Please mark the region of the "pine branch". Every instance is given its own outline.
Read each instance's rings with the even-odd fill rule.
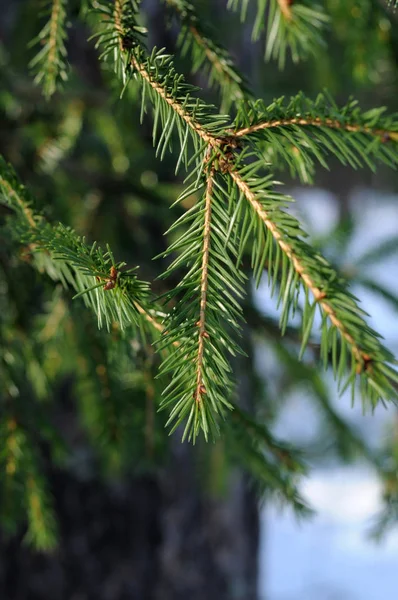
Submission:
[[[44,94],[48,100],[54,93],[60,81],[66,81],[67,77],[67,68],[66,59],[67,53],[65,43],[67,36],[66,32],[67,22],[67,11],[66,13],[67,0],[51,0],[44,3],[48,6],[45,10],[45,14],[49,14],[49,19],[40,32],[37,37],[32,40],[31,45],[38,45],[42,46],[40,50],[37,54],[31,61],[29,66],[36,72],[35,83],[42,86]]]
[[[208,28],[198,16],[193,5],[185,0],[166,0],[167,5],[171,7],[178,16],[182,26],[182,30],[179,39],[180,51],[183,56],[190,51],[193,63],[193,72],[203,69],[208,72],[209,85],[217,84],[221,91],[223,110],[228,110],[231,104],[239,102],[250,96],[244,77],[237,69],[227,51],[219,44],[213,41],[208,32]]]

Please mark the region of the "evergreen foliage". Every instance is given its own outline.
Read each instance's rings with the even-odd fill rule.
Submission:
[[[192,70],[195,74],[200,69],[207,74],[210,86],[216,85],[220,88],[221,104],[222,109],[228,110],[232,103],[238,103],[251,95],[244,77],[237,69],[230,55],[219,43],[214,41],[197,14],[193,5],[185,0],[166,0],[167,4],[177,15],[181,22],[181,31],[178,41],[182,57],[190,51],[192,63]]]
[[[273,59],[277,60],[279,67],[283,68],[285,64],[287,53],[290,52],[293,61],[297,62],[311,54],[316,54],[319,47],[323,45],[322,31],[328,21],[327,15],[323,12],[322,7],[311,2],[293,2],[289,0],[257,0],[257,7],[252,34],[252,41],[257,41],[266,29],[265,58],[268,60]],[[234,10],[240,9],[241,21],[245,20],[248,14],[249,0],[229,0],[228,7]],[[267,19],[263,18],[268,13]]]
[[[179,56],[189,54],[193,73],[202,71],[219,92],[222,111],[198,97],[198,90],[175,69],[174,58],[163,49],[148,49],[140,4],[134,0],[100,0],[80,12],[106,68],[116,75],[123,108],[140,92],[140,122],[151,123],[156,156],[164,161],[171,150],[176,172],[186,170],[185,188],[171,207],[178,217],[164,234],[169,246],[158,255],[164,270],[154,286],[138,279],[137,269],[115,259],[111,249],[86,240],[70,226],[52,222],[3,158],[0,162],[0,201],[7,214],[1,231],[8,248],[20,247],[20,258],[67,289],[72,287],[74,298],[95,313],[99,328],[108,330],[100,344],[116,335],[112,369],[100,366],[101,377],[123,380],[114,373],[131,358],[131,345],[136,343],[145,357],[137,368],[146,375],[140,382],[151,408],[164,409],[169,433],[181,426],[182,438],[195,442],[202,432],[206,440],[214,440],[221,431],[233,460],[244,464],[263,491],[273,490],[302,514],[309,512],[296,487],[297,477],[307,469],[295,448],[274,438],[267,424],[240,407],[233,381],[233,361],[242,351],[241,330],[251,318],[273,332],[276,349],[298,378],[308,379],[335,440],[342,454],[360,452],[383,474],[387,470],[362,439],[335,412],[317,370],[298,362],[317,343],[324,368],[330,368],[341,392],[350,387],[353,398],[358,390],[365,408],[397,400],[398,380],[396,360],[369,324],[347,282],[321,253],[310,244],[300,222],[289,211],[290,197],[275,190],[274,170],[288,168],[291,175],[311,184],[317,165],[328,168],[333,158],[352,168],[367,166],[374,171],[380,163],[395,168],[398,162],[398,116],[380,108],[364,111],[353,98],[340,107],[325,91],[312,100],[301,92],[289,99],[279,97],[270,104],[253,98],[248,85],[225,48],[212,38],[211,30],[193,6],[184,0],[165,0],[181,29],[178,45]],[[11,506],[13,495],[22,485],[28,525],[27,539],[40,549],[50,548],[56,541],[56,522],[30,423],[26,425],[21,406],[16,414],[8,406],[0,423],[2,431],[2,494]],[[294,62],[318,52],[327,15],[312,3],[281,0],[258,0],[253,31],[253,41],[266,33],[265,56],[284,67],[289,52]],[[44,95],[50,99],[60,81],[66,81],[66,0],[46,2],[50,18],[34,41],[43,47],[31,62]],[[258,285],[265,276],[279,307],[281,334],[301,338],[298,354],[284,346],[272,323],[246,310],[247,275]],[[50,177],[78,139],[83,118],[74,104],[59,130],[57,142],[47,144],[40,167]],[[15,350],[2,353],[2,378],[7,398],[19,397],[18,372],[13,370],[20,343],[14,333],[16,319],[13,308],[7,308],[1,334]],[[37,398],[46,397],[48,382],[32,345],[27,345],[32,373],[28,383]],[[111,440],[100,421],[108,419],[92,391],[85,391],[96,417],[86,419],[94,437]],[[377,260],[397,244],[395,238],[362,260]],[[250,3],[231,0],[228,5],[246,20]],[[131,423],[126,411],[120,411],[127,425],[143,430],[142,418]],[[377,291],[393,303],[395,297],[378,285]],[[300,331],[291,327],[293,316],[300,316]],[[81,369],[80,382],[88,380],[89,367]],[[7,512],[7,520],[17,521],[22,515]],[[361,279],[362,285],[375,289],[372,280]],[[51,310],[61,310],[58,295]],[[390,494],[389,501],[395,508],[396,496]],[[126,378],[125,389],[135,386]],[[62,319],[69,310],[62,304]],[[12,296],[12,286],[6,285],[8,295]],[[391,519],[388,510],[382,524]],[[153,383],[158,362],[158,379]]]
[[[45,1],[43,14],[49,17],[47,21],[35,39],[31,41],[33,46],[40,46],[40,49],[34,58],[30,61],[30,66],[36,73],[35,82],[42,85],[44,95],[49,98],[53,95],[59,82],[67,79],[66,47],[65,43],[66,37],[67,15],[66,10],[67,0],[55,0],[49,2]]]

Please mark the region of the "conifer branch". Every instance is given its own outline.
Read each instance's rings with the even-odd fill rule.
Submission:
[[[36,227],[36,222],[29,204],[30,203],[23,200],[6,176],[11,171],[3,169],[5,170],[0,172],[0,191],[6,201],[8,198],[7,205],[11,208],[16,208],[19,212],[26,220],[29,226],[35,229]],[[0,167],[6,167],[0,156]]]
[[[13,235],[19,244],[27,245],[33,254],[34,264],[40,271],[44,271],[53,279],[61,281],[65,287],[72,286],[79,296],[83,296],[85,303],[97,314],[99,328],[104,322],[109,330],[113,322],[118,322],[122,330],[129,325],[139,326],[138,315],[142,315],[155,330],[162,331],[162,326],[152,313],[157,310],[149,300],[149,286],[146,282],[140,281],[134,273],[136,269],[124,270],[125,262],[116,263],[108,246],[106,253],[95,243],[90,246],[70,228],[66,228],[61,225],[52,226],[40,216],[34,214],[31,208],[31,198],[11,167],[0,157],[0,202],[15,212],[15,221],[12,228]]]
[[[175,72],[170,58],[157,51],[148,56],[142,42],[142,29],[136,23],[136,3],[118,0],[98,7],[105,28],[97,34],[106,60],[110,57],[123,67],[122,77],[126,83],[133,74],[141,80],[143,91],[143,114],[147,96],[155,107],[154,133],[161,122],[163,130],[158,143],[163,155],[175,125],[181,142],[180,162],[188,163],[186,140],[190,133],[198,158],[194,172],[198,173],[196,181],[182,196],[196,192],[204,178],[205,192],[195,208],[177,221],[176,227],[189,227],[163,256],[178,253],[164,275],[186,266],[187,272],[177,287],[166,296],[172,305],[159,342],[159,349],[169,348],[170,354],[162,363],[161,374],[174,374],[166,391],[163,406],[173,405],[169,420],[176,427],[184,417],[188,418],[184,436],[195,439],[201,427],[206,436],[217,429],[217,415],[222,413],[222,406],[230,406],[227,398],[230,388],[229,366],[223,357],[223,350],[240,351],[227,329],[237,330],[241,308],[235,297],[243,292],[235,283],[242,278],[237,266],[254,221],[242,219],[241,200],[236,200],[228,178],[235,184],[240,195],[246,199],[252,212],[270,234],[269,240],[257,227],[259,238],[253,242],[253,262],[256,281],[261,277],[265,256],[268,251],[275,285],[279,259],[272,258],[273,242],[277,250],[291,265],[292,273],[281,281],[281,293],[284,297],[282,329],[286,327],[290,308],[295,305],[294,294],[300,280],[315,302],[305,306],[303,324],[303,348],[307,345],[317,305],[332,326],[322,325],[324,361],[331,347],[333,355],[333,369],[341,380],[347,368],[343,350],[347,344],[353,358],[353,369],[348,381],[353,384],[357,375],[364,375],[373,387],[373,401],[392,391],[391,381],[398,376],[384,361],[391,361],[391,356],[379,343],[375,344],[375,335],[363,320],[353,298],[335,278],[335,273],[325,261],[300,239],[303,234],[298,224],[277,206],[279,198],[269,187],[271,181],[257,176],[262,163],[258,154],[265,131],[293,131],[286,138],[319,157],[313,142],[301,132],[308,127],[314,130],[332,129],[345,135],[374,135],[386,141],[386,131],[392,141],[398,135],[394,121],[382,116],[381,110],[362,114],[353,102],[340,110],[320,96],[314,104],[299,95],[286,108],[280,99],[266,109],[260,102],[238,112],[234,130],[226,128],[225,119],[213,113],[212,108],[192,96],[193,89]],[[332,141],[320,136],[316,141],[355,164],[361,159],[368,161],[368,147],[362,139],[354,143],[351,138],[342,137]],[[104,263],[95,267],[63,249],[57,256],[99,278],[94,290],[97,295],[101,287],[107,292],[120,284],[118,279],[108,274]],[[384,145],[373,150],[376,157],[392,162],[396,154],[383,150]],[[252,157],[237,141],[254,138]],[[337,360],[336,331],[341,336],[341,360]],[[146,312],[141,302],[133,301],[134,311],[139,314]],[[113,306],[105,303],[100,310],[109,317]],[[159,333],[162,327],[150,314],[149,321]],[[59,231],[62,241],[70,233]],[[217,214],[217,222],[213,228],[212,214]],[[52,251],[57,252],[57,241],[53,241]],[[82,242],[78,241],[80,256],[83,249]],[[50,233],[44,245],[49,248]],[[82,288],[82,292],[92,294],[91,290]],[[221,328],[220,315],[226,320]],[[223,205],[227,196],[228,208]]]
[[[194,145],[195,153],[200,154],[208,145],[215,147],[220,142],[219,135],[223,130],[229,117],[217,114],[213,107],[194,97],[195,88],[185,82],[183,77],[175,71],[171,56],[163,54],[163,50],[154,49],[149,57],[142,39],[143,29],[137,25],[137,8],[136,3],[131,4],[125,0],[120,0],[117,7],[122,13],[115,16],[113,3],[98,6],[97,11],[100,17],[97,33],[95,35],[98,39],[97,45],[103,49],[101,56],[104,60],[113,60],[117,72],[122,64],[121,77],[126,87],[132,76],[138,77],[142,87],[141,119],[146,111],[146,100],[150,100],[155,111],[154,119],[153,138],[162,159],[171,138],[173,131],[177,130],[181,146],[177,167],[182,163],[188,166],[187,145],[189,133]],[[204,162],[199,158],[197,162],[198,168],[202,168]],[[160,126],[161,132],[158,140],[156,135]]]
[[[235,129],[231,131],[231,135],[242,140],[246,139],[265,152],[268,146],[275,148],[276,157],[289,165],[293,174],[312,171],[315,159],[323,166],[327,168],[327,156],[330,152],[343,163],[356,168],[365,164],[371,168],[375,169],[375,161],[380,161],[394,168],[398,163],[398,131],[396,115],[384,115],[384,108],[362,111],[355,100],[350,99],[347,104],[340,107],[326,94],[319,94],[315,101],[308,99],[301,93],[286,102],[283,97],[275,100],[271,105],[265,106],[261,101],[251,104],[250,110],[240,111],[235,122]]]
[[[324,43],[322,36],[328,18],[320,6],[311,2],[286,0],[257,0],[257,10],[252,33],[252,40],[257,41],[266,30],[265,51],[265,60],[273,59],[277,60],[279,67],[283,68],[285,64],[288,49],[294,63],[315,54]],[[246,20],[248,4],[247,0],[229,0],[227,7],[236,10],[241,6],[241,21]]]
[[[85,1],[81,11],[93,26],[102,56],[123,82],[122,95],[132,79],[137,80],[141,95],[141,121],[149,105],[153,111],[153,140],[160,158],[178,145],[177,169],[184,164],[190,182],[179,198],[181,215],[168,230],[169,246],[162,256],[166,265],[162,277],[171,282],[159,305],[151,301],[149,284],[138,279],[136,271],[115,260],[111,249],[88,244],[70,228],[52,224],[33,210],[30,194],[0,157],[0,204],[6,206],[4,232],[7,244],[28,247],[24,259],[36,269],[75,291],[98,318],[98,325],[113,331],[110,338],[104,331],[89,339],[70,318],[74,355],[77,372],[78,397],[91,408],[81,407],[90,435],[115,459],[120,434],[131,437],[132,418],[151,455],[155,441],[153,417],[157,396],[150,359],[131,376],[131,365],[140,367],[148,330],[162,361],[159,374],[166,382],[159,408],[168,409],[167,425],[173,431],[184,422],[183,439],[195,441],[202,431],[206,440],[218,433],[226,411],[234,410],[224,427],[226,451],[242,462],[264,491],[271,487],[303,515],[309,510],[297,489],[296,478],[307,470],[295,448],[275,438],[267,428],[235,405],[230,357],[240,352],[239,338],[247,258],[250,253],[253,278],[257,286],[266,270],[272,294],[277,293],[282,333],[289,332],[288,321],[296,312],[301,315],[300,356],[294,357],[282,342],[272,342],[279,360],[285,351],[292,380],[308,379],[336,440],[341,437],[340,453],[358,451],[383,473],[383,464],[333,410],[320,375],[298,363],[306,348],[314,344],[343,389],[359,387],[362,397],[371,404],[398,398],[397,362],[365,320],[355,297],[321,254],[304,241],[305,234],[297,220],[283,208],[290,199],[275,192],[268,160],[277,168],[281,162],[309,182],[316,161],[327,168],[328,154],[355,168],[367,163],[373,169],[377,160],[395,168],[398,163],[398,115],[385,116],[383,109],[362,112],[353,100],[339,108],[324,93],[312,102],[300,94],[286,103],[282,97],[268,106],[251,100],[243,76],[238,72],[228,52],[208,34],[208,28],[187,0],[164,0],[175,12],[181,24],[180,53],[190,52],[193,70],[201,69],[220,90],[224,109],[234,103],[235,121],[197,97],[197,91],[174,69],[173,58],[160,50],[147,51],[137,0],[93,0],[91,16]],[[26,423],[10,411],[0,423],[0,437],[6,441],[0,455],[0,488],[8,506],[0,508],[2,514],[23,510],[28,516],[28,539],[43,550],[54,546],[56,530],[51,497],[40,468],[41,458],[35,432],[48,441],[47,423],[36,417]],[[10,399],[27,388],[37,400],[48,395],[48,373],[37,355],[55,345],[57,330],[64,330],[68,306],[62,299],[57,309],[37,317],[27,333],[17,331],[17,319],[27,307],[23,299],[18,306],[19,283],[0,254],[1,287],[10,288],[6,322],[0,326],[0,335],[11,333],[8,352],[17,366],[0,350],[1,380]],[[321,43],[326,14],[309,0],[258,0],[252,39],[266,33],[265,55],[283,66],[289,51],[295,62],[315,52]],[[48,98],[66,76],[67,0],[45,0],[50,17],[34,42],[42,46],[31,64]],[[36,155],[49,175],[80,136],[82,106],[71,102],[57,138],[43,143]],[[136,417],[129,404],[118,405],[121,394],[134,388],[133,378],[139,379],[141,410]],[[386,500],[397,506],[397,477],[386,471]],[[391,293],[363,277],[361,281],[397,304]],[[363,258],[376,260],[391,247],[392,241]],[[242,7],[243,19],[249,0],[228,0],[232,8]],[[295,344],[300,328],[290,327]],[[129,343],[134,335],[144,343]]]
[[[169,105],[172,109],[187,125],[193,133],[197,135],[207,144],[213,146],[217,146],[217,138],[206,130],[205,126],[201,125],[185,108],[183,103],[173,96],[165,86],[161,85],[151,73],[149,64],[147,69],[134,55],[130,59],[130,63],[133,68],[149,85],[160,98]]]
[[[59,80],[65,81],[67,79],[66,66],[66,57],[67,53],[65,43],[66,38],[67,16],[66,8],[67,4],[67,0],[53,0],[46,2],[47,6],[46,12],[49,12],[49,19],[36,38],[30,44],[43,46],[36,56],[31,61],[29,66],[37,72],[35,79],[35,83],[42,84],[43,92],[48,100],[56,90]]]
[[[342,336],[350,345],[353,353],[359,365],[371,360],[370,356],[362,351],[352,336],[347,330],[344,324],[338,317],[335,311],[326,299],[326,292],[319,288],[306,270],[301,257],[297,254],[291,244],[287,241],[286,236],[270,218],[267,212],[263,207],[250,187],[243,179],[237,171],[231,168],[229,173],[239,189],[244,195],[249,202],[256,213],[263,222],[274,238],[282,250],[291,261],[296,272],[300,277],[306,286],[312,293],[315,300],[322,308],[328,316],[333,324],[340,332]]]
[[[327,262],[300,239],[304,234],[294,218],[280,210],[278,202],[287,200],[270,190],[271,178],[257,176],[264,163],[261,158],[262,136],[266,132],[282,133],[290,143],[299,146],[307,161],[306,168],[312,165],[311,153],[326,165],[322,152],[328,150],[356,167],[363,161],[372,166],[369,153],[393,166],[397,155],[382,142],[369,149],[368,131],[390,131],[394,136],[394,117],[382,117],[382,110],[361,112],[353,100],[340,110],[323,95],[312,103],[300,94],[285,107],[282,98],[266,109],[260,101],[238,111],[234,129],[229,128],[199,100],[194,103],[190,89],[175,72],[170,58],[155,51],[148,58],[139,38],[127,38],[124,30],[122,41],[117,43],[118,51],[124,52],[126,63],[143,82],[143,99],[149,97],[155,108],[155,130],[160,119],[164,127],[158,146],[163,154],[175,124],[181,141],[180,164],[183,154],[186,165],[186,136],[189,131],[195,144],[197,181],[181,197],[196,191],[198,183],[204,179],[214,195],[210,211],[207,206],[208,193],[192,211],[178,220],[176,226],[186,225],[188,229],[162,256],[178,253],[164,277],[186,265],[187,274],[167,298],[179,298],[165,322],[165,329],[158,348],[175,348],[161,366],[161,375],[174,374],[166,391],[162,406],[173,406],[168,423],[174,421],[173,429],[187,416],[184,437],[195,439],[201,427],[206,437],[216,425],[217,414],[225,403],[230,384],[227,364],[217,368],[217,377],[210,386],[205,380],[212,371],[209,365],[200,370],[207,346],[202,339],[196,348],[192,341],[198,337],[197,325],[204,327],[217,304],[213,300],[211,312],[197,311],[193,303],[194,293],[199,291],[208,305],[210,267],[229,284],[239,273],[230,261],[221,266],[218,248],[223,245],[240,259],[251,231],[256,233],[252,252],[255,280],[260,280],[267,252],[272,270],[273,290],[276,286],[280,258],[284,274],[281,283],[280,296],[283,300],[281,323],[284,332],[291,310],[295,311],[299,283],[314,297],[313,305],[307,297],[304,309],[302,353],[308,342],[317,306],[322,313],[322,357],[327,366],[331,350],[333,370],[341,383],[346,374],[347,364],[345,351],[352,355],[352,370],[346,381],[354,388],[357,374],[360,378],[362,395],[368,396],[373,404],[380,398],[395,396],[394,382],[398,375],[387,363],[392,361],[392,355],[377,342],[376,335],[360,316],[363,312]],[[245,212],[228,182],[229,177],[271,237],[266,235]],[[319,134],[315,142],[303,132],[311,121],[315,131],[332,130],[334,137]],[[240,306],[233,304],[223,315],[236,329]],[[217,227],[211,228],[208,247],[205,215],[209,218],[217,206]],[[218,358],[222,356],[216,340],[210,332],[209,347]],[[211,294],[225,292],[211,278]],[[208,396],[202,404],[197,401],[201,385]],[[209,160],[214,161],[213,177],[203,165]],[[224,223],[230,223],[219,240],[221,214]],[[220,208],[220,197],[229,202],[227,213]],[[254,129],[256,125],[270,122],[279,126]],[[238,348],[228,340],[218,340],[226,348]],[[247,138],[254,150],[252,154],[241,143]],[[205,264],[199,264],[197,257],[200,246]],[[135,20],[133,13],[129,18],[133,32]],[[340,337],[341,351],[339,355],[337,333]],[[217,324],[213,333],[222,331]],[[292,165],[298,167],[301,157]],[[184,133],[179,128],[179,123],[184,125]],[[231,306],[231,297],[228,293],[227,301]]]
[[[191,50],[194,73],[203,67],[208,71],[210,85],[215,82],[220,88],[222,95],[222,106],[227,109],[232,102],[238,102],[250,95],[244,77],[237,69],[229,53],[209,36],[208,29],[198,16],[193,5],[185,0],[166,0],[167,5],[171,7],[181,20],[182,29],[179,40],[182,55]]]
[[[320,117],[312,118],[295,118],[261,122],[238,130],[233,133],[237,137],[247,136],[257,131],[265,129],[291,126],[296,125],[314,127],[321,127],[344,130],[348,132],[360,133],[364,133],[372,136],[379,137],[382,142],[386,142],[391,140],[397,142],[398,140],[398,132],[385,129],[377,129],[355,124],[343,123],[337,120],[327,119],[322,120]]]
[[[323,318],[322,323],[321,350],[325,366],[329,363],[329,351],[332,355],[332,364],[335,375],[341,382],[345,376],[346,366],[346,343],[352,356],[351,372],[343,389],[349,385],[354,389],[357,376],[359,376],[363,398],[369,398],[373,404],[384,398],[397,398],[398,372],[387,363],[394,363],[394,359],[390,352],[380,344],[377,334],[369,328],[362,316],[363,312],[357,306],[354,298],[348,291],[342,281],[337,279],[336,274],[328,263],[300,238],[303,234],[297,222],[285,213],[275,208],[271,199],[267,200],[267,180],[252,177],[261,164],[260,160],[258,165],[238,170],[232,165],[228,167],[229,174],[244,197],[289,261],[295,275],[286,277],[285,266],[281,293],[284,299],[282,322],[282,328],[286,326],[290,308],[294,307],[297,302],[296,291],[300,278],[305,288],[311,292],[314,298],[314,303],[311,308],[306,297],[303,316],[303,341],[301,353],[307,344],[314,320],[316,305],[320,308]],[[260,264],[259,257],[263,255],[263,251],[259,245],[255,250],[254,258],[257,269]],[[337,346],[336,330],[340,333],[342,347],[338,351]],[[248,232],[243,230],[242,237],[247,240]],[[327,327],[325,317],[329,320],[333,327]],[[271,192],[272,199],[276,200],[276,194]],[[275,278],[275,272],[270,277]]]
[[[114,5],[114,16],[115,30],[118,40],[119,48],[122,53],[124,50],[123,44],[123,40],[125,33],[122,23],[123,21],[123,5],[125,4],[125,0],[115,0]]]
[[[203,373],[204,363],[203,365],[205,339],[210,337],[206,330],[206,315],[207,303],[208,281],[208,275],[211,235],[211,222],[212,200],[214,181],[214,167],[212,167],[207,177],[205,197],[203,242],[200,293],[200,305],[198,325],[198,340],[197,367],[196,388],[194,393],[196,402],[201,405],[203,394],[207,394],[203,379]]]
[[[224,355],[225,350],[232,355],[240,351],[234,338],[239,327],[238,322],[241,316],[241,308],[237,299],[243,295],[242,275],[232,260],[236,252],[234,239],[225,242],[228,229],[228,213],[220,186],[222,181],[214,165],[206,166],[206,183],[200,198],[193,208],[175,223],[169,232],[184,226],[183,234],[162,254],[163,258],[177,255],[162,276],[167,278],[177,269],[184,268],[185,274],[177,286],[166,295],[166,302],[175,301],[164,322],[165,330],[158,344],[158,349],[169,348],[169,355],[160,367],[160,376],[171,376],[171,381],[164,392],[162,407],[172,407],[168,424],[174,423],[171,432],[186,418],[186,425],[183,436],[194,441],[201,429],[206,437],[217,435],[219,417],[223,415],[225,408],[230,408],[231,382],[230,372],[231,368]],[[181,196],[180,200],[197,190],[196,184],[192,184]],[[217,215],[217,223],[213,224],[213,215]],[[178,341],[178,347],[171,348]]]
[[[277,0],[279,5],[280,10],[283,15],[287,20],[291,20],[292,18],[291,5],[292,5],[294,0]]]

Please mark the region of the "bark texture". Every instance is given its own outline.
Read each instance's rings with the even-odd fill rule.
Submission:
[[[82,480],[64,472],[55,472],[51,477],[61,529],[61,541],[58,551],[51,555],[38,554],[21,545],[22,535],[11,540],[0,540],[0,599],[5,600],[185,600],[256,600],[258,523],[257,501],[245,477],[236,471],[231,477],[228,493],[223,499],[212,499],[202,491],[193,468],[192,447],[175,444],[172,459],[168,468],[153,476],[142,476],[117,485],[107,485],[95,480]]]

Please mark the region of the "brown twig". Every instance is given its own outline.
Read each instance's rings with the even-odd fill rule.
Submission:
[[[198,345],[196,387],[194,395],[196,401],[199,405],[202,399],[202,395],[206,393],[206,389],[203,380],[203,366],[204,348],[205,340],[208,335],[206,331],[206,316],[208,283],[208,271],[210,250],[212,203],[212,197],[214,181],[214,167],[212,167],[208,175],[206,186],[205,200],[204,223],[203,245],[202,256],[201,281],[200,292],[200,307],[198,324]]]
[[[61,6],[61,0],[54,0],[52,6],[51,18],[50,23],[50,30],[48,44],[48,59],[49,69],[53,77],[57,71],[56,61],[57,43],[57,35],[58,23]]]
[[[328,316],[333,325],[339,330],[341,335],[351,346],[353,354],[359,366],[367,365],[371,358],[360,347],[342,322],[338,317],[333,307],[327,300],[326,293],[317,286],[301,261],[299,257],[287,240],[285,240],[283,235],[276,224],[270,219],[266,210],[264,209],[254,193],[235,168],[231,167],[229,170],[230,175],[239,189],[244,195],[254,210],[263,222],[272,235],[278,245],[290,260],[295,270],[301,278],[305,285],[312,293],[315,300],[319,303],[323,310]]]
[[[292,18],[292,14],[291,9],[290,7],[293,2],[293,0],[277,0],[281,12],[285,18],[285,19],[290,21]]]
[[[322,119],[318,117],[312,118],[305,118],[295,117],[297,118],[271,120],[258,123],[239,129],[233,133],[234,136],[239,137],[245,136],[260,130],[295,125],[321,127],[336,129],[340,129],[351,132],[363,133],[380,137],[384,142],[389,140],[398,141],[398,132],[372,128],[359,125],[345,124],[331,118]]]
[[[227,81],[231,83],[238,83],[231,75],[225,67],[225,61],[220,60],[216,52],[212,50],[205,35],[200,32],[193,22],[189,22],[188,27],[198,46],[202,47],[208,60],[219,73],[224,76]],[[167,0],[167,3],[177,12],[182,16],[182,11],[177,3],[173,0]],[[239,97],[243,97],[242,91],[238,89]]]
[[[221,143],[221,140],[207,131],[206,128],[197,122],[184,110],[183,106],[170,95],[156,80],[152,78],[150,74],[141,63],[137,60],[134,54],[131,58],[131,65],[149,84],[164,101],[171,106],[181,119],[185,121],[189,127],[203,139],[206,143],[212,147],[219,147]]]
[[[34,219],[32,211],[20,197],[5,178],[0,175],[0,187],[4,187],[7,195],[14,198],[20,208],[24,214],[29,224],[32,228],[36,228],[36,223]]]

